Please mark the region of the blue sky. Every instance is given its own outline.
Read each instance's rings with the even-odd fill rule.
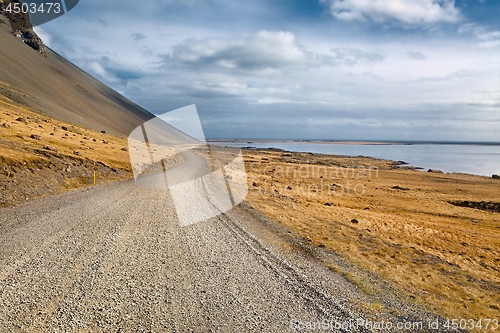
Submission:
[[[191,104],[197,104],[207,138],[237,138],[386,140],[500,141],[500,6],[500,2],[493,0],[310,0],[243,1],[199,0],[102,1],[82,0],[77,7],[63,17],[36,28],[46,44],[71,61],[151,112],[160,114]]]

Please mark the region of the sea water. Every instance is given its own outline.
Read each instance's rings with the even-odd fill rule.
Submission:
[[[436,169],[447,173],[456,172],[467,173],[488,176],[495,174],[500,175],[500,144],[467,144],[445,143],[381,143],[345,144],[322,142],[321,143],[276,141],[262,142],[239,142],[228,141],[226,142],[213,142],[213,144],[240,147],[271,148],[276,148],[294,152],[305,152],[352,156],[365,156],[405,162],[411,166],[423,168],[423,170]]]

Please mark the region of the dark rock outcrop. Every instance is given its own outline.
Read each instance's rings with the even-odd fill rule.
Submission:
[[[500,204],[499,202],[469,201],[448,201],[450,204],[461,207],[473,208],[492,212],[500,212]]]
[[[30,21],[29,14],[20,12],[20,13],[7,12],[6,10],[10,3],[17,3],[21,4],[20,0],[2,0],[0,3],[0,22],[1,22],[9,26],[12,33],[28,46],[45,56],[47,56],[46,49],[42,41],[38,35],[34,32],[33,27]]]

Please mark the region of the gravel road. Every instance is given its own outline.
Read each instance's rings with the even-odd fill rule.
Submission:
[[[278,237],[246,209],[236,208],[227,213],[195,225],[180,228],[169,191],[141,188],[132,181],[124,181],[33,201],[23,205],[0,209],[0,330],[7,332],[158,332],[283,332],[294,331],[294,323],[318,322],[325,319],[345,322],[363,317],[358,305],[363,297],[356,288],[300,252],[282,250]],[[341,331],[364,331],[350,328]]]

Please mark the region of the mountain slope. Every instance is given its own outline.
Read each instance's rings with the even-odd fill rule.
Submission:
[[[17,102],[48,116],[99,131],[104,130],[117,135],[126,136],[136,127],[155,116],[153,115],[81,70],[48,48],[46,58],[23,43],[18,38],[11,34],[6,26],[0,26],[0,94],[4,95]]]
[[[198,143],[199,142],[169,125],[91,76],[45,46],[33,31],[28,17],[6,17],[0,7],[0,206],[14,204],[42,196],[50,195],[71,189],[94,184],[94,170],[99,182],[123,179],[132,177],[129,150],[138,150],[133,146],[129,148],[127,138],[134,129],[148,121],[148,135],[161,145]],[[175,156],[170,162],[177,163]]]

